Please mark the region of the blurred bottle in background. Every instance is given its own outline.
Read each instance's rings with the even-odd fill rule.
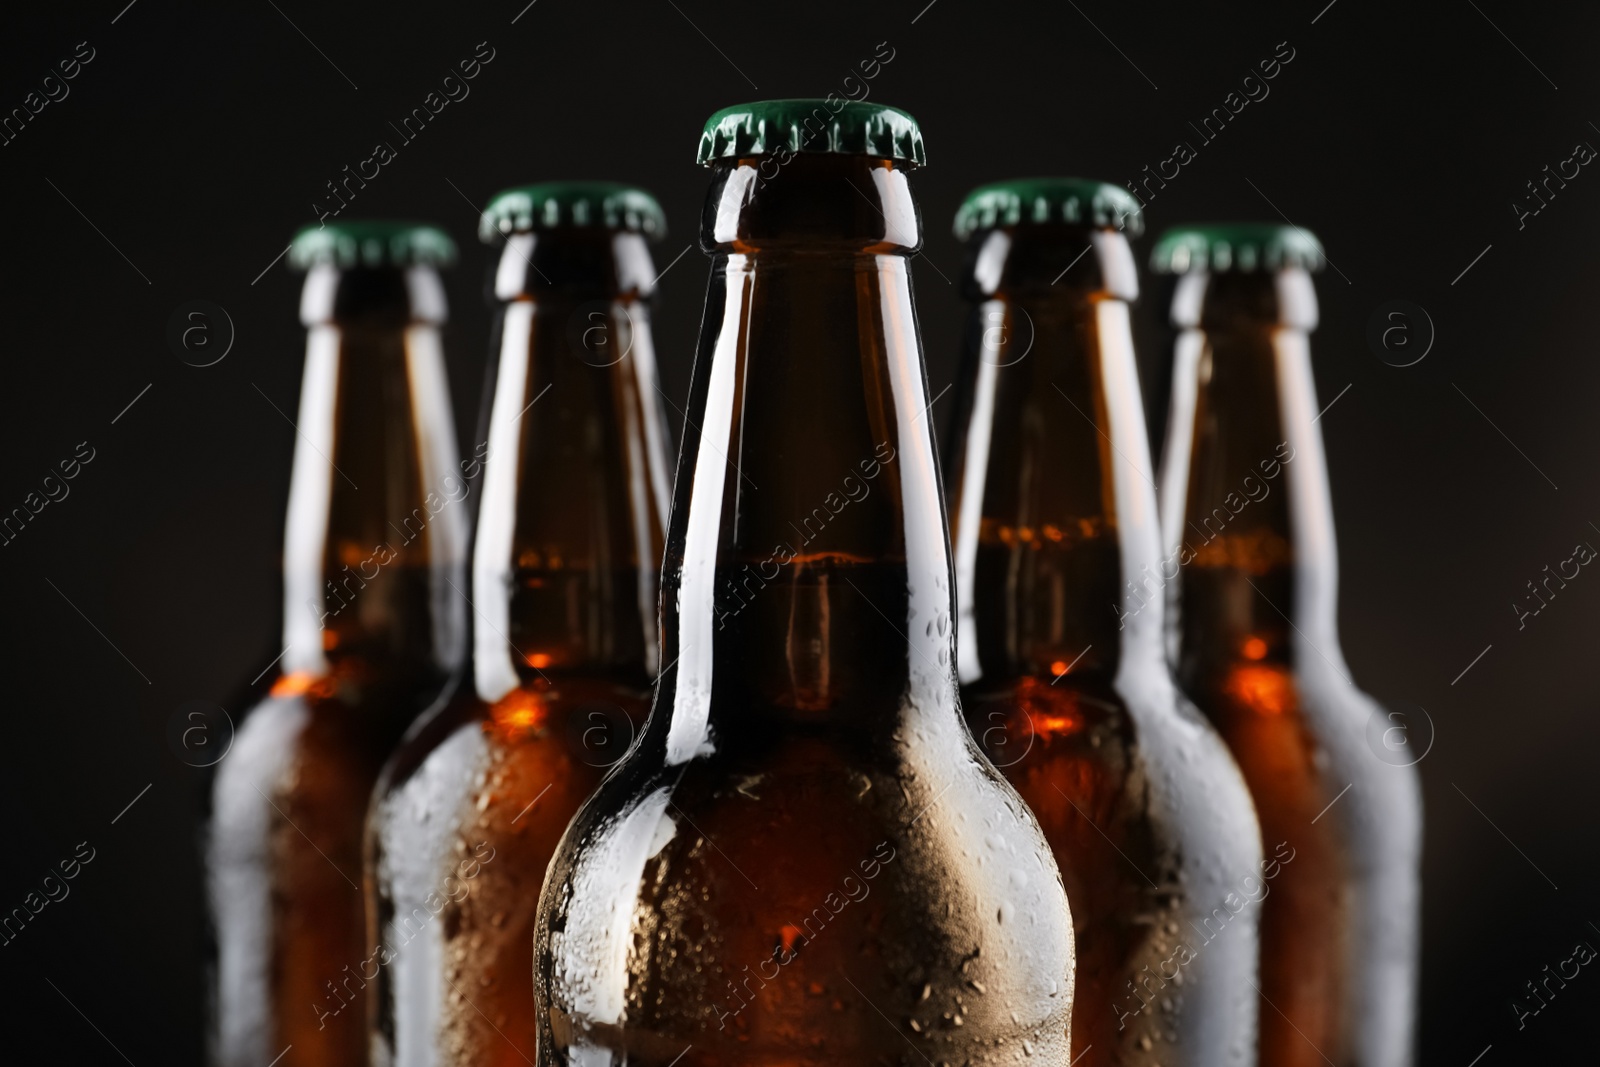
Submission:
[[[1340,648],[1336,617],[1337,555],[1309,343],[1319,313],[1312,277],[1325,258],[1316,237],[1297,227],[1263,224],[1182,227],[1163,236],[1154,253],[1155,270],[1177,275],[1170,322],[1178,332],[1162,486],[1164,546],[1172,562],[1169,650],[1181,685],[1216,726],[1235,755],[1254,797],[1268,854],[1283,862],[1262,905],[1260,1060],[1275,1067],[1325,1064],[1395,1067],[1411,1063],[1418,945],[1421,806],[1416,770],[1379,757],[1373,741],[1390,725],[1382,709],[1354,686]]]
[[[247,715],[214,783],[207,866],[217,945],[214,1058],[226,1067],[349,1067],[367,1055],[360,1000],[349,991],[347,972],[366,955],[361,845],[368,802],[381,765],[417,714],[437,697],[465,656],[465,604],[457,590],[464,557],[466,480],[458,459],[441,338],[447,308],[438,268],[454,262],[454,244],[437,228],[403,223],[343,222],[300,231],[289,251],[291,265],[307,271],[300,316],[308,330],[284,546],[284,647],[268,697]]]
[[[1128,238],[1144,230],[1138,202],[1114,185],[1069,177],[996,182],[970,192],[956,216],[955,234],[968,243],[961,291],[972,304],[957,381],[953,444],[946,454],[957,577],[963,706],[973,733],[1037,815],[1065,880],[1075,928],[1077,969],[1071,1055],[1078,1067],[1143,1064],[1237,1067],[1255,1063],[1257,928],[1262,880],[1260,836],[1249,793],[1224,744],[1173,684],[1162,646],[1163,601],[1149,582],[1160,564],[1156,497],[1129,318],[1139,285]]]
[[[540,904],[535,963],[542,1066],[933,1063],[1066,1064],[1072,992],[1071,916],[1052,855],[1018,795],[978,752],[961,718],[954,667],[954,591],[908,262],[922,240],[907,174],[924,160],[921,133],[911,116],[888,106],[815,99],[768,101],[721,110],[705,124],[698,158],[712,168],[700,239],[713,261],[663,567],[664,670],[643,736],[576,816],[553,860]]]
[[[664,215],[645,190],[604,182],[563,182],[506,190],[483,213],[482,237],[504,240],[493,282],[497,321],[488,371],[493,393],[483,447],[484,473],[472,572],[473,668],[446,703],[417,726],[387,767],[375,800],[369,838],[370,943],[365,976],[370,982],[374,1065],[519,1064],[533,1061],[537,1041],[532,986],[533,922],[549,857],[574,811],[628,747],[644,719],[658,654],[657,589],[670,482],[648,306],[657,275],[646,242],[665,233]]]

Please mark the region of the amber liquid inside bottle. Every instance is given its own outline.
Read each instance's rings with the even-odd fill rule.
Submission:
[[[432,268],[362,268],[344,271],[321,265],[308,274],[301,315],[310,328],[285,542],[285,648],[268,699],[248,713],[216,777],[208,856],[209,890],[217,927],[218,975],[215,1058],[230,1067],[311,1067],[363,1063],[367,1047],[360,1003],[347,974],[366,954],[361,842],[369,797],[380,768],[410,722],[439,693],[464,656],[464,605],[449,583],[460,581],[466,515],[452,497],[464,487],[458,464],[439,336],[444,310],[442,285]]]
[[[960,583],[963,702],[972,732],[1037,815],[1063,874],[1075,924],[1077,960],[1072,1057],[1080,1067],[1104,1065],[1252,1064],[1257,910],[1246,893],[1261,880],[1259,836],[1248,793],[1225,747],[1173,685],[1163,655],[1155,493],[1127,314],[1138,287],[1131,251],[1121,233],[1065,224],[992,230],[972,243],[963,290],[974,303],[958,383],[954,447],[950,450],[953,535]]]
[[[753,159],[717,165],[703,220],[702,245],[714,258],[663,571],[664,671],[642,740],[579,813],[555,856],[542,899],[536,952],[541,1064],[824,1064],[928,1061],[1065,1064],[1071,993],[1071,920],[1050,852],[1015,794],[978,754],[960,718],[953,667],[951,574],[906,257],[921,241],[904,169],[886,160],[801,153],[763,185]]]
[[[372,819],[370,983],[375,1063],[510,1065],[531,1062],[537,1047],[532,985],[533,920],[549,858],[573,813],[632,742],[645,717],[657,650],[657,574],[663,544],[668,478],[647,300],[657,275],[641,234],[587,227],[511,235],[495,280],[500,312],[473,579],[474,669],[447,704],[408,738],[385,773]]]
[[[1188,275],[1179,280],[1173,318],[1179,328],[1170,437],[1163,478],[1167,544],[1183,565],[1171,589],[1178,601],[1172,645],[1180,682],[1229,743],[1255,799],[1269,860],[1270,894],[1262,905],[1260,1063],[1291,1066],[1333,1063],[1341,1067],[1396,1067],[1410,1062],[1416,974],[1420,805],[1415,770],[1381,758],[1370,741],[1372,722],[1383,710],[1353,686],[1338,643],[1335,608],[1336,552],[1307,338],[1317,316],[1310,275],[1292,268],[1278,273]]]

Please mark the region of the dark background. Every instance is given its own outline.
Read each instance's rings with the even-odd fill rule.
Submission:
[[[1512,601],[1583,539],[1600,545],[1595,289],[1600,285],[1600,175],[1585,169],[1519,231],[1512,205],[1528,181],[1599,138],[1598,9],[1492,0],[1409,5],[1360,0],[1167,4],[1089,0],[1038,6],[965,0],[769,5],[703,0],[518,0],[442,5],[236,0],[226,11],[168,0],[100,1],[8,11],[0,47],[0,110],[13,108],[85,40],[96,56],[0,155],[5,275],[0,512],[9,512],[84,440],[96,458],[0,555],[7,691],[0,755],[0,911],[9,911],[84,840],[96,858],[0,955],[0,1060],[189,1065],[201,1059],[203,910],[195,843],[205,772],[182,763],[166,731],[184,701],[226,699],[279,649],[276,570],[294,429],[301,367],[298,279],[277,256],[329,181],[387,139],[399,150],[345,215],[431,219],[457,236],[463,261],[448,277],[458,428],[472,433],[488,330],[475,211],[500,187],[554,177],[606,177],[639,182],[658,194],[671,224],[657,257],[663,267],[691,242],[707,177],[692,162],[699,125],[714,108],[754,98],[829,93],[885,40],[895,55],[872,84],[872,99],[904,106],[922,121],[931,165],[915,176],[929,239],[913,270],[933,392],[951,379],[962,313],[953,284],[962,259],[948,224],[963,193],[978,182],[1021,174],[1079,174],[1126,182],[1188,140],[1199,155],[1146,206],[1152,230],[1202,218],[1290,219],[1320,233],[1336,265],[1320,277],[1324,322],[1313,341],[1322,403],[1350,387],[1323,419],[1343,557],[1342,625],[1347,658],[1364,689],[1428,709],[1438,736],[1420,768],[1427,803],[1421,1058],[1428,1065],[1523,1063],[1591,1047],[1600,976],[1587,968],[1519,1032],[1510,1001],[1581,939],[1600,946],[1595,780],[1600,579],[1585,572],[1520,631]],[[656,325],[665,393],[683,403],[707,265],[693,250],[664,276]],[[1427,359],[1401,370],[1379,361],[1365,339],[1374,310],[1396,298],[1422,305],[1438,333]],[[169,317],[194,298],[221,304],[237,329],[229,356],[207,369],[184,365],[165,341]],[[485,40],[496,56],[458,101],[403,148],[389,128]],[[1296,56],[1213,143],[1202,146],[1190,128],[1286,40]],[[1163,310],[1154,287],[1138,313],[1152,409],[1165,394]]]

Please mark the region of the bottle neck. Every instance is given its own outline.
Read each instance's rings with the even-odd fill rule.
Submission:
[[[1160,668],[1163,652],[1158,570],[1160,538],[1153,477],[1129,319],[1129,303],[1137,297],[1137,274],[1127,241],[1120,232],[1069,225],[990,231],[971,250],[965,289],[975,303],[967,328],[952,463],[952,517],[961,616],[958,644],[962,682],[1004,683],[1024,676],[1101,675],[1114,679],[1122,670]]]
[[[1165,569],[1176,574],[1169,586],[1177,604],[1170,651],[1184,681],[1196,683],[1243,661],[1346,674],[1336,632],[1337,555],[1309,341],[1318,316],[1314,288],[1306,271],[1292,268],[1272,274],[1188,274],[1178,281],[1172,322],[1178,328],[1167,451],[1163,472]]]
[[[478,697],[493,704],[518,687],[572,673],[602,673],[643,687],[656,670],[658,647],[656,594],[667,503],[666,432],[660,410],[648,301],[655,273],[642,236],[597,229],[580,233],[517,234],[508,239],[496,277],[496,293],[505,302],[499,315],[499,345],[489,370],[494,385],[487,439],[477,455],[485,469],[473,564],[474,676]]]
[[[664,655],[675,666],[663,676],[663,701],[671,699],[666,760],[676,764],[697,754],[713,734],[773,718],[823,729],[876,730],[915,714],[955,718],[951,573],[907,258],[920,244],[915,206],[903,170],[881,159],[801,155],[763,185],[752,160],[715,171],[701,242],[714,256],[663,573]]]
[[[285,690],[330,674],[384,677],[450,673],[465,653],[465,606],[451,582],[460,583],[467,523],[460,501],[467,493],[457,454],[440,333],[445,317],[443,287],[433,268],[339,270],[319,265],[308,274],[302,298],[302,318],[309,330],[298,416],[285,539],[285,650],[281,660]]]

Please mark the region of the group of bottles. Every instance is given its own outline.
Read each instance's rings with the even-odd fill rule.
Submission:
[[[1351,685],[1336,640],[1334,534],[1308,349],[1321,249],[1305,230],[1276,226],[1186,226],[1158,242],[1154,269],[1174,276],[1175,371],[1159,511],[1131,332],[1140,205],[1119,187],[1071,178],[1002,182],[975,190],[957,215],[969,316],[945,471],[939,469],[908,265],[923,239],[908,177],[925,159],[916,121],[883,105],[787,99],[729,108],[710,117],[698,153],[713,175],[699,235],[712,267],[674,486],[649,322],[662,210],[644,190],[603,182],[550,183],[503,192],[484,211],[482,237],[502,243],[491,286],[497,310],[480,444],[458,456],[440,338],[450,240],[430,226],[340,222],[301,232],[290,256],[307,274],[300,312],[309,331],[285,541],[285,644],[278,675],[218,770],[207,863],[217,936],[214,1058],[227,1067],[472,1065],[1001,1064],[1399,1067],[1410,1062],[1417,946],[1419,801],[1413,772],[1378,760],[1363,741],[1376,706]]]

